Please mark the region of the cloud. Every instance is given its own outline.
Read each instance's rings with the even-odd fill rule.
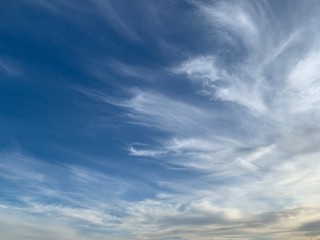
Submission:
[[[230,73],[228,70],[217,66],[215,57],[211,56],[207,57],[200,56],[186,61],[179,66],[173,69],[173,72],[180,74],[185,74],[197,84],[202,86],[200,93],[208,96],[214,100],[216,99],[226,101],[234,102],[251,110],[260,114],[264,114],[267,110],[259,88],[260,87],[250,81],[251,76],[247,73],[248,71],[244,65],[244,69],[235,69],[235,72]],[[215,82],[221,82],[221,87]],[[240,79],[242,75],[244,79]]]
[[[146,156],[144,157],[152,156],[150,157],[160,155],[166,153],[166,150],[156,150],[144,149],[145,144],[134,144],[129,147],[129,153],[134,156]]]
[[[319,83],[317,75],[318,68],[319,37],[312,27],[299,31],[301,23],[297,23],[297,28],[290,33],[285,29],[287,25],[281,25],[273,22],[274,17],[259,4],[256,12],[247,1],[234,4],[220,2],[211,6],[199,5],[200,11],[204,12],[204,22],[212,26],[217,35],[227,42],[231,39],[239,45],[233,46],[234,51],[249,43],[251,48],[246,48],[239,57],[233,56],[234,60],[227,62],[221,53],[217,56],[213,55],[199,56],[192,57],[173,69],[174,73],[183,74],[201,86],[201,92],[215,100],[230,101],[245,107],[254,113],[266,115],[283,120],[284,115],[306,114],[316,109],[315,105],[320,101],[317,91]],[[315,41],[302,43],[304,34],[312,35]],[[228,36],[221,34],[222,29]],[[271,28],[272,24],[277,25]]]
[[[97,239],[166,239],[170,238],[195,239],[210,239],[214,237],[218,239],[250,239],[253,235],[271,239],[278,237],[286,237],[292,233],[293,239],[303,239],[307,236],[312,235],[318,223],[318,208],[304,207],[279,208],[275,211],[274,206],[267,206],[266,197],[273,198],[276,193],[278,207],[286,194],[293,197],[293,192],[301,191],[301,195],[310,196],[309,191],[317,189],[317,175],[303,175],[305,183],[299,180],[295,184],[287,183],[280,181],[299,178],[298,173],[302,174],[301,167],[295,169],[291,167],[289,172],[285,171],[288,167],[287,162],[278,167],[278,173],[271,172],[266,174],[258,183],[253,181],[236,182],[232,181],[227,184],[215,184],[217,178],[209,175],[200,175],[195,179],[189,176],[184,179],[177,178],[168,184],[167,190],[156,195],[164,197],[146,198],[138,201],[126,200],[120,195],[114,193],[114,184],[124,184],[120,177],[114,179],[106,174],[77,166],[72,166],[57,168],[55,173],[63,177],[64,188],[59,189],[61,203],[52,203],[53,195],[48,198],[44,190],[37,198],[32,191],[20,192],[15,197],[24,203],[2,202],[0,207],[1,215],[0,220],[6,228],[6,239],[14,239],[22,236],[26,239],[39,238],[51,240],[54,232],[59,231],[58,239],[89,239],[93,237]],[[37,159],[16,154],[12,155],[19,161],[19,165],[37,166]],[[250,152],[250,158],[254,159],[270,151],[272,147]],[[50,188],[57,189],[58,185],[48,179],[49,185],[42,182],[38,184],[49,191]],[[315,182],[314,186],[309,189],[301,190],[306,182]],[[114,195],[110,198],[102,192],[106,188],[110,188]],[[314,192],[313,198],[315,206],[319,200],[315,198],[320,193]],[[36,172],[45,173],[44,169],[36,167]],[[52,223],[43,228],[38,228],[43,223]],[[160,184],[159,179],[155,178],[153,184]],[[7,158],[12,158],[10,153],[6,153]],[[23,188],[28,183],[21,182]],[[264,209],[260,214],[256,209]],[[304,155],[301,160],[307,161]],[[169,192],[169,188],[177,190]],[[42,168],[47,164],[41,163]]]
[[[196,4],[199,10],[204,17],[206,21],[210,24],[214,25],[216,30],[219,31],[217,35],[218,37],[222,37],[221,41],[226,41],[235,47],[237,47],[241,44],[249,48],[257,48],[261,37],[259,33],[267,28],[266,23],[263,18],[265,14],[264,9],[260,4],[250,3],[244,1],[238,2],[234,1],[231,3],[226,3],[219,1],[215,4]]]
[[[24,72],[20,65],[16,62],[7,57],[0,56],[0,72],[2,72],[10,77],[20,77],[24,75]]]
[[[319,35],[312,27],[302,30],[301,26],[308,23],[297,23],[294,29],[288,29],[286,23],[275,21],[276,16],[271,13],[269,7],[263,3],[251,3],[244,1],[240,3],[219,2],[211,5],[198,4],[199,10],[203,15],[201,24],[212,27],[210,31],[220,38],[217,46],[225,47],[217,54],[209,50],[207,54],[192,56],[173,67],[172,72],[190,79],[199,89],[198,93],[216,104],[221,104],[231,111],[221,114],[215,108],[204,108],[192,103],[188,103],[163,95],[151,93],[147,91],[139,91],[122,106],[128,109],[128,117],[138,123],[153,128],[158,128],[169,133],[169,137],[161,142],[159,146],[150,146],[150,150],[144,150],[147,156],[165,159],[170,163],[183,166],[190,170],[205,171],[205,176],[199,179],[204,185],[202,189],[198,184],[185,183],[191,190],[188,194],[193,194],[199,198],[211,195],[220,206],[232,206],[252,216],[253,221],[248,225],[260,227],[253,234],[265,234],[266,238],[276,235],[283,236],[280,232],[288,232],[309,218],[303,213],[282,229],[272,231],[273,224],[284,223],[291,217],[277,213],[291,209],[305,209],[317,206],[318,192],[316,185],[319,181],[317,176],[319,166],[316,162],[319,152],[313,143],[317,142],[319,113],[319,103],[318,92],[320,81],[318,68]],[[238,119],[232,130],[223,127],[228,125],[223,120],[230,118]],[[242,225],[238,230],[238,237],[243,238],[249,229]],[[168,185],[178,192],[185,188],[176,182]],[[227,46],[231,48],[238,56],[221,53]],[[254,215],[260,209],[276,213]],[[194,223],[201,222],[203,226],[206,217],[200,218],[194,217]],[[312,41],[302,39],[305,34],[312,36]],[[207,191],[211,183],[214,194]],[[216,131],[222,126],[222,131]],[[189,235],[185,231],[183,236]]]
[[[138,89],[129,90],[128,92],[132,97],[124,100],[114,98],[102,92],[93,91],[88,89],[81,89],[75,88],[80,92],[95,100],[127,109],[127,117],[131,119],[132,123],[148,126],[154,128],[158,128],[164,131],[172,132],[176,132],[189,134],[209,130],[207,127],[208,123],[214,121],[216,117],[214,114],[204,108],[197,107],[179,100],[173,99],[167,96],[153,92],[142,91]]]
[[[126,39],[135,42],[141,42],[142,40],[139,32],[137,26],[134,25],[130,18],[132,13],[126,10],[125,8],[128,4],[119,3],[117,4],[106,1],[100,0],[90,0],[85,3],[77,5],[68,2],[56,1],[46,1],[33,0],[28,4],[33,4],[42,8],[53,14],[63,18],[75,24],[87,32],[91,32],[95,27],[95,20],[99,20],[104,26],[112,27],[111,28]],[[136,6],[129,4],[130,5],[134,8]]]
[[[0,204],[0,226],[6,229],[6,239],[49,239],[53,237],[61,239],[213,239],[303,239],[312,235],[319,226],[320,177],[319,124],[319,38],[318,33],[305,22],[297,23],[293,31],[271,13],[268,5],[264,2],[255,3],[247,1],[235,2],[219,2],[211,4],[196,3],[199,28],[205,26],[207,37],[220,49],[218,53],[209,46],[206,54],[192,54],[170,68],[178,79],[172,79],[180,84],[190,80],[195,85],[184,97],[151,85],[124,91],[125,97],[116,98],[100,89],[96,90],[80,87],[73,89],[91,98],[91,102],[119,108],[126,123],[162,134],[147,137],[145,142],[138,140],[126,143],[130,162],[145,157],[160,164],[156,170],[130,168],[123,159],[112,159],[108,161],[120,161],[124,168],[113,172],[72,164],[58,165],[18,152],[7,152],[0,154],[0,177],[6,197]],[[122,15],[118,14],[114,5],[100,1],[91,1],[97,4],[94,9],[102,14],[118,32],[135,41],[140,37]],[[114,62],[106,66],[121,75],[143,78],[143,74],[125,64]],[[61,9],[67,8],[82,15],[85,10],[69,3],[45,2],[50,9],[65,14]],[[312,40],[303,41],[305,35],[311,36]],[[121,173],[126,170],[130,172],[130,177]]]
[[[200,122],[213,121],[215,116],[210,113],[205,111],[205,109],[197,108],[183,102],[177,101],[168,97],[156,93],[140,92],[138,91],[130,100],[123,103],[130,111],[129,116],[138,123],[142,123],[171,132],[177,131],[181,132],[184,131],[188,132],[188,130],[193,132],[205,130],[201,127],[207,125]]]

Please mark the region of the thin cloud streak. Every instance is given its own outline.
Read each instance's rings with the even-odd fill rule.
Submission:
[[[16,62],[6,57],[0,56],[0,74],[1,72],[11,77],[20,77],[24,76],[24,72],[21,66]]]

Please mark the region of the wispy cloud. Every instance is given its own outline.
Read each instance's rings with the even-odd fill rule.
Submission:
[[[7,57],[0,56],[0,72],[1,72],[9,76],[10,77],[20,77],[24,75],[24,72],[21,66],[16,62],[12,60]]]
[[[137,28],[130,19],[130,12],[125,13],[125,8],[126,4],[119,3],[121,4],[112,3],[107,1],[99,0],[90,0],[83,4],[77,5],[71,3],[59,1],[43,1],[33,0],[29,3],[35,4],[45,9],[53,14],[55,14],[69,21],[90,32],[91,32],[94,27],[94,23],[91,19],[97,19],[101,21],[101,23],[113,28],[117,32],[125,38],[128,38],[129,40],[138,42],[142,41]]]
[[[173,67],[172,72],[179,75],[183,75],[199,87],[199,93],[213,102],[228,107],[229,111],[221,113],[215,108],[200,107],[191,101],[185,102],[166,95],[143,90],[135,91],[131,99],[113,103],[128,110],[128,118],[135,123],[163,130],[169,134],[168,138],[162,140],[158,146],[147,144],[140,150],[132,146],[128,151],[134,155],[164,159],[171,164],[183,166],[190,170],[205,170],[205,175],[200,178],[203,188],[188,182],[188,186],[199,200],[209,195],[219,207],[233,207],[242,213],[250,215],[252,220],[248,220],[240,214],[242,223],[248,223],[248,228],[238,222],[239,228],[233,226],[234,231],[220,226],[217,231],[225,232],[243,239],[251,230],[253,235],[269,237],[276,236],[287,236],[291,232],[295,232],[297,239],[310,232],[299,231],[299,225],[308,220],[307,212],[317,206],[318,192],[317,188],[319,167],[316,160],[320,154],[313,143],[318,142],[319,98],[319,35],[312,26],[308,27],[309,21],[298,22],[292,30],[283,22],[279,21],[266,3],[220,2],[208,5],[196,3],[201,17],[199,24],[211,27],[209,38],[219,39],[217,45],[221,47],[221,52],[210,51],[205,55],[192,56]],[[177,182],[165,185],[172,188],[177,192],[184,188]],[[223,223],[234,224],[233,220],[216,217]],[[276,230],[272,230],[276,225],[287,222],[285,226]],[[305,34],[313,37],[303,42]],[[233,124],[228,124],[228,119],[237,119]],[[313,15],[309,18],[314,22],[317,16]],[[199,219],[203,226],[205,217]],[[256,214],[260,209],[266,213]],[[191,238],[185,231],[183,236]],[[210,185],[215,193],[210,193]],[[194,214],[193,223],[197,222]],[[215,223],[208,221],[210,226]],[[209,219],[217,218],[212,215]]]
[[[94,90],[83,87],[72,88],[90,98],[93,105],[97,102],[104,107],[112,106],[121,110],[121,116],[128,125],[160,133],[137,139],[133,136],[123,145],[130,162],[145,158],[158,164],[159,169],[135,168],[119,157],[109,161],[119,161],[121,166],[137,178],[122,175],[120,171],[92,168],[78,164],[54,164],[18,151],[0,153],[0,179],[2,183],[3,200],[0,205],[0,228],[6,228],[6,239],[61,239],[201,239],[291,239],[302,240],[315,234],[319,227],[320,175],[319,151],[320,131],[319,119],[320,59],[320,45],[319,30],[313,23],[320,21],[318,15],[305,16],[291,27],[278,16],[266,2],[233,1],[191,2],[196,24],[205,31],[205,35],[212,44],[206,53],[198,54],[191,53],[185,58],[168,67],[170,73],[162,71],[163,77],[170,77],[181,85],[191,82],[194,88],[185,89],[184,96],[178,96],[173,89],[156,88],[150,81],[138,88],[125,87],[123,95],[115,97],[102,89]],[[95,4],[90,9],[99,14],[122,35],[138,43],[141,37],[124,16],[115,11],[117,4],[100,1],[89,1]],[[112,69],[114,74],[131,78],[145,78],[145,69],[115,61],[98,65],[98,69]],[[91,14],[73,4],[55,1],[38,4],[69,18],[64,11]],[[298,8],[292,6],[292,12],[302,14]]]
[[[269,9],[255,4],[257,11],[245,0],[240,3],[233,4],[220,2],[209,6],[199,5],[199,9],[204,13],[204,22],[212,26],[217,35],[228,45],[228,40],[232,40],[241,46],[231,44],[234,51],[240,50],[240,56],[234,56],[232,61],[226,62],[223,54],[218,55],[196,56],[189,59],[172,70],[176,73],[184,73],[193,81],[200,84],[203,93],[210,96],[214,99],[233,102],[245,107],[258,114],[263,114],[278,120],[288,115],[300,114],[315,110],[314,106],[319,100],[318,92],[319,84],[317,75],[318,67],[319,37],[317,32],[311,27],[300,30],[301,23],[297,23],[296,28],[289,33],[282,22],[275,22],[274,16],[270,13]],[[302,40],[305,34],[313,36],[312,40]],[[239,50],[244,45],[250,43],[250,47]]]
[[[293,236],[297,239],[304,239],[306,234],[312,234],[316,229],[318,222],[318,209],[307,206],[316,205],[319,200],[315,199],[320,195],[316,192],[318,180],[317,174],[310,174],[305,156],[303,156],[306,172],[302,171],[298,161],[296,166],[284,161],[275,173],[271,171],[257,181],[231,182],[227,184],[216,184],[217,176],[206,175],[196,179],[186,179],[180,182],[176,180],[167,184],[170,189],[176,188],[173,194],[161,192],[154,198],[149,198],[139,201],[127,201],[117,194],[111,198],[96,198],[102,194],[95,191],[104,191],[103,188],[114,187],[113,179],[109,176],[81,167],[64,167],[59,170],[59,174],[65,176],[62,180],[65,185],[64,189],[60,189],[61,195],[73,199],[67,203],[65,199],[60,204],[47,202],[44,194],[36,199],[29,190],[26,194],[22,192],[15,196],[22,199],[24,206],[3,202],[0,208],[2,226],[6,226],[6,233],[9,240],[24,236],[26,240],[36,236],[42,239],[52,239],[52,232],[59,231],[61,239],[88,239],[94,237],[98,239],[122,239],[126,238],[139,239],[159,239],[172,238],[193,239],[197,237],[201,239],[210,239],[214,237],[220,239],[230,239],[234,238],[249,239],[253,235],[269,238]],[[311,199],[316,202],[309,202],[306,206],[298,205],[290,207],[290,199],[299,190],[301,194],[300,203],[306,204],[306,196],[312,196],[310,191],[314,191]],[[266,148],[254,152],[249,156],[253,159],[267,153],[271,150]],[[266,198],[272,199],[276,193],[278,210],[267,204],[275,204],[274,200],[266,203]],[[38,183],[48,190],[58,186],[50,184]],[[26,157],[19,154],[19,165],[23,165]],[[39,228],[43,222],[51,222],[47,228]],[[36,164],[38,160],[28,157],[29,161],[33,161],[32,167]],[[314,183],[312,189],[302,190],[307,182],[310,188]],[[78,190],[74,195],[70,194],[69,189]],[[315,160],[310,156],[310,165]],[[84,204],[76,204],[76,199]],[[118,177],[115,182],[122,182]],[[262,206],[263,212],[258,213]],[[290,197],[286,202],[280,202]],[[38,172],[44,171],[38,168]],[[285,208],[281,208],[282,203]]]

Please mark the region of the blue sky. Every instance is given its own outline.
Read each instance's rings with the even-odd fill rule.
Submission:
[[[133,1],[85,0],[73,1],[51,0],[2,0],[0,5],[0,230],[2,238],[8,240],[71,240],[75,239],[118,240],[128,239],[145,240],[173,240],[286,239],[303,240],[320,234],[320,149],[320,28],[320,1],[247,1],[139,0]]]

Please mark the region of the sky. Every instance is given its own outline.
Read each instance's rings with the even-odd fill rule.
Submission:
[[[315,0],[218,1],[204,0],[77,0],[0,0],[0,237],[7,240],[214,240],[269,240],[280,239],[303,240],[313,238],[320,233],[320,2]]]

